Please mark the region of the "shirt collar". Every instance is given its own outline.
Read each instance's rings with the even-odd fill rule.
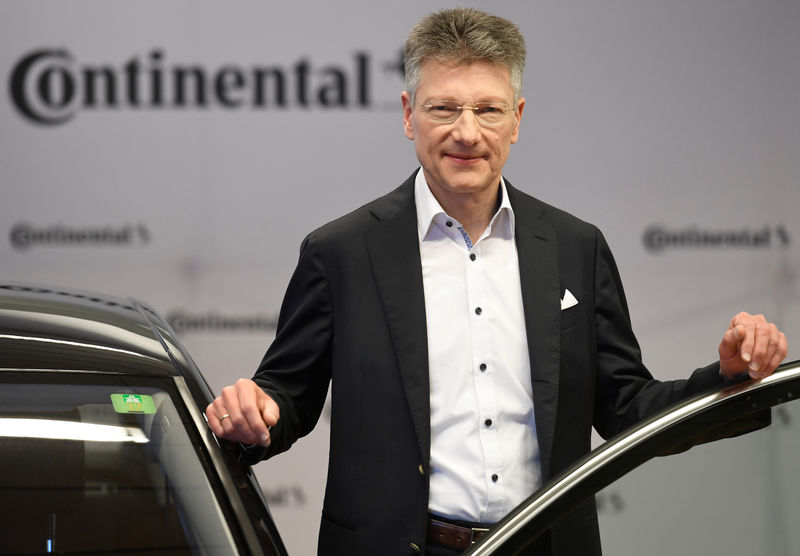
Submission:
[[[457,222],[454,218],[448,216],[429,188],[421,167],[415,178],[415,201],[418,224],[419,241],[430,239],[431,232],[436,226],[436,221],[448,218]],[[515,215],[508,197],[506,185],[501,175],[500,182],[501,202],[489,225],[488,229],[491,234],[500,234],[507,239],[513,239],[515,231]],[[495,230],[495,223],[499,229]]]

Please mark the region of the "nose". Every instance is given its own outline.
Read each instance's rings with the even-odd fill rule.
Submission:
[[[477,143],[480,139],[481,135],[481,127],[473,110],[464,109],[458,118],[453,122],[451,134],[456,141],[470,145]]]

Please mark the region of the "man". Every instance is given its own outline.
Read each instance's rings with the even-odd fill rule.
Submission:
[[[275,339],[252,381],[243,379],[226,389],[206,410],[210,427],[218,436],[248,444],[254,460],[278,454],[315,426],[331,383],[332,399],[330,463],[319,540],[321,554],[454,554],[466,548],[456,529],[494,523],[552,476],[589,451],[592,425],[606,438],[675,401],[741,375],[768,376],[787,354],[786,337],[762,317],[739,313],[721,339],[719,362],[695,371],[687,381],[656,382],[644,366],[631,328],[622,286],[610,251],[598,229],[516,190],[501,175],[512,143],[516,143],[526,100],[520,96],[525,53],[523,37],[511,22],[471,9],[453,9],[430,15],[412,30],[405,46],[406,90],[402,95],[405,134],[413,141],[422,168],[391,193],[311,233],[302,244],[298,265],[287,289]],[[558,554],[592,554],[601,551],[593,502],[553,529],[540,548]]]

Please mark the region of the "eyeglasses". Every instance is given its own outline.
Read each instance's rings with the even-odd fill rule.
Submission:
[[[431,100],[426,103],[418,105],[432,121],[441,124],[447,124],[455,122],[465,109],[472,111],[480,124],[487,126],[495,126],[503,123],[506,117],[509,112],[514,112],[515,108],[509,107],[506,103],[490,101],[486,102],[477,102],[471,106],[465,105],[459,105],[458,101],[448,100]]]

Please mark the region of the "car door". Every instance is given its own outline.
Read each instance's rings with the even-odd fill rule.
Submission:
[[[596,497],[604,553],[623,556],[646,553],[650,556],[683,554],[706,555],[800,554],[800,527],[796,526],[800,502],[800,396],[800,361],[783,364],[772,376],[724,387],[678,405],[620,434],[547,484],[500,522],[494,530],[466,553],[474,556],[526,554],[526,548],[576,505],[592,496]]]

